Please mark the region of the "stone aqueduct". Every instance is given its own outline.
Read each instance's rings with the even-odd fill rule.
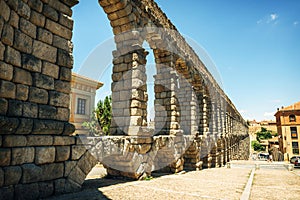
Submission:
[[[110,136],[99,138],[85,138],[72,135],[75,127],[69,123],[69,99],[71,75],[73,64],[71,39],[73,24],[71,8],[79,2],[76,0],[0,0],[0,131],[0,199],[25,198],[29,199],[38,198],[79,190],[86,176],[99,160],[104,163],[110,175],[124,176],[138,179],[156,170],[164,170],[178,172],[184,169],[197,170],[205,168],[222,166],[232,159],[247,159],[249,155],[249,141],[247,124],[196,54],[153,0],[99,0],[100,5],[108,16],[115,38],[116,48],[114,52],[112,81],[113,119]],[[156,63],[155,88],[155,130],[146,127],[147,114],[146,57],[148,53],[143,47],[144,42],[148,43],[154,54]]]

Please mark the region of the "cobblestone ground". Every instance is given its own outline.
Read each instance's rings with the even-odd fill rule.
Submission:
[[[146,200],[159,199],[182,199],[186,200],[195,199],[240,199],[248,181],[252,168],[248,165],[243,166],[233,167],[231,169],[225,168],[206,169],[201,171],[194,171],[183,174],[176,174],[160,176],[154,176],[154,178],[148,181],[129,181],[104,178],[99,178],[105,176],[105,170],[101,167],[94,168],[85,181],[83,190],[79,192],[50,198],[49,200],[86,200],[115,199],[141,199]],[[251,187],[250,200],[263,199],[300,199],[300,170],[295,170],[294,172],[290,172],[284,168],[274,168],[263,168],[255,170],[253,182]]]

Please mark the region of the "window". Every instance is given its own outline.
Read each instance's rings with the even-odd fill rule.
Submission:
[[[298,142],[292,142],[293,155],[294,154],[299,154],[299,147]]]
[[[290,123],[291,122],[295,122],[296,120],[296,116],[294,115],[290,115],[289,118]]]
[[[298,138],[297,131],[297,127],[290,127],[291,135],[292,138]]]
[[[84,115],[85,115],[86,100],[87,99],[83,99],[79,98],[77,100],[77,114]]]

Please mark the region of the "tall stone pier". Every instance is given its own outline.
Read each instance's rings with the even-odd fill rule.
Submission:
[[[248,159],[249,153],[248,127],[235,107],[203,63],[163,12],[153,0],[99,0],[99,4],[107,15],[111,25],[116,45],[113,55],[112,88],[112,100],[113,116],[110,136],[94,138],[72,136],[75,127],[69,123],[70,82],[73,65],[72,49],[73,45],[71,41],[73,28],[72,7],[79,3],[77,0],[0,0],[0,199],[36,199],[79,190],[90,170],[99,162],[103,163],[110,175],[141,179],[156,171],[180,172],[184,169],[199,170],[206,168],[223,166],[232,159]],[[144,42],[148,44],[155,57],[156,69],[154,88],[155,94],[155,112],[154,127],[148,127],[147,116],[148,95],[147,86],[147,52],[143,47]]]

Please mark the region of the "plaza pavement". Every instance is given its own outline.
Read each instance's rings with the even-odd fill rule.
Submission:
[[[289,171],[280,163],[268,163],[264,161],[255,162],[251,161],[231,162],[231,168],[224,167],[220,168],[206,169],[199,171],[192,171],[184,173],[167,175],[155,174],[153,179],[146,181],[128,181],[115,179],[101,178],[106,175],[103,167],[95,167],[86,180],[82,191],[75,193],[52,197],[48,200],[77,200],[126,199],[131,200],[140,199],[145,200],[160,199],[176,199],[180,200],[201,199],[246,199],[255,200],[270,199],[274,200],[291,199],[300,199],[300,168],[293,171]],[[259,169],[255,169],[255,164],[260,164]]]

